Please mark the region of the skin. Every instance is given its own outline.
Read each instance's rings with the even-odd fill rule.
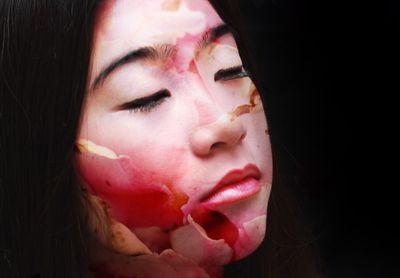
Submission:
[[[266,214],[272,179],[272,160],[266,120],[257,90],[249,77],[215,81],[214,76],[219,70],[242,65],[233,36],[226,34],[205,47],[199,47],[199,42],[207,30],[223,23],[208,1],[200,0],[183,1],[169,0],[142,1],[138,0],[110,0],[100,7],[96,24],[89,82],[77,142],[76,168],[81,177],[89,207],[89,225],[95,238],[92,259],[95,269],[118,275],[143,275],[147,277],[184,277],[189,268],[197,277],[220,277],[223,265],[247,256],[259,246],[265,234]],[[243,169],[249,165],[259,170],[257,181],[261,185],[253,194],[233,203],[212,205],[205,202],[205,198],[229,171]],[[117,68],[96,86],[92,86],[101,72],[112,61],[131,50],[148,45],[173,45],[173,51],[154,60],[148,59],[129,63]],[[129,110],[124,104],[153,94],[165,88],[171,94],[152,107]]]

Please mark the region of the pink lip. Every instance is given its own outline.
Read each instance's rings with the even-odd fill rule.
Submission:
[[[229,172],[222,178],[206,196],[202,198],[201,202],[203,206],[210,207],[214,207],[223,205],[236,203],[246,199],[258,193],[261,188],[260,180],[261,176],[261,173],[257,166],[250,164],[241,169],[236,169]]]

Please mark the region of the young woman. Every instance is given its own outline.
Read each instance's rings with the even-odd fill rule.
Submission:
[[[265,235],[267,217],[267,208],[272,182],[272,159],[268,130],[261,97],[249,73],[253,68],[246,54],[244,43],[234,30],[240,26],[235,2],[196,0],[118,0],[90,1],[63,2],[5,1],[1,4],[2,45],[1,50],[1,142],[0,172],[1,270],[6,277],[86,277],[90,275],[97,277],[223,277],[223,266],[247,257],[259,247]],[[267,272],[274,277],[314,277],[313,261],[305,259],[284,267],[276,261],[286,258],[285,248],[277,249],[272,245],[261,248],[259,254],[248,259],[248,266],[257,265],[251,275],[261,277]],[[230,276],[247,267],[244,263],[225,272]],[[244,54],[244,65],[238,51],[235,36]],[[303,232],[295,227],[299,237],[303,237]],[[285,222],[286,213],[278,222]]]

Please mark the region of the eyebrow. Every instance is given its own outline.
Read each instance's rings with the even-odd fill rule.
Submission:
[[[170,57],[176,52],[175,46],[166,44],[160,44],[162,45],[149,46],[141,47],[137,49],[131,51],[115,59],[102,70],[95,79],[91,87],[93,91],[94,90],[103,83],[106,78],[114,71],[118,68],[126,64],[148,59],[153,60],[165,59]],[[223,23],[211,28],[204,33],[200,41],[198,42],[196,52],[200,49],[204,49],[213,42],[226,34],[233,34],[233,31],[227,24]]]

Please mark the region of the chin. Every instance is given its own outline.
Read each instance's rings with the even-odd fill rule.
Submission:
[[[194,213],[188,215],[188,224],[173,231],[170,235],[171,244],[173,249],[185,257],[189,258],[201,266],[212,266],[225,265],[241,259],[253,253],[263,242],[266,230],[266,202],[261,207],[250,200],[247,205],[253,204],[253,210],[245,210],[246,204],[243,204],[235,208],[231,207],[226,211],[227,214],[214,211],[201,211],[198,216]],[[203,221],[212,219],[208,224],[213,223],[213,225],[209,225]],[[230,213],[233,213],[232,218],[228,218]],[[264,199],[261,195],[259,199]],[[258,211],[253,211],[256,207]]]
[[[221,209],[220,212],[227,216],[227,217],[235,226],[237,230],[237,236],[236,241],[230,244],[233,250],[232,262],[245,258],[255,251],[262,243],[265,237],[267,222],[267,209],[271,186],[269,184],[264,183],[259,193],[252,198],[235,206],[226,207]]]
[[[264,239],[266,230],[266,215],[261,215],[243,224],[243,228],[239,229],[239,233],[237,241],[233,247],[234,251],[234,255],[232,261],[236,261],[244,258],[248,256],[256,250],[262,243]]]

